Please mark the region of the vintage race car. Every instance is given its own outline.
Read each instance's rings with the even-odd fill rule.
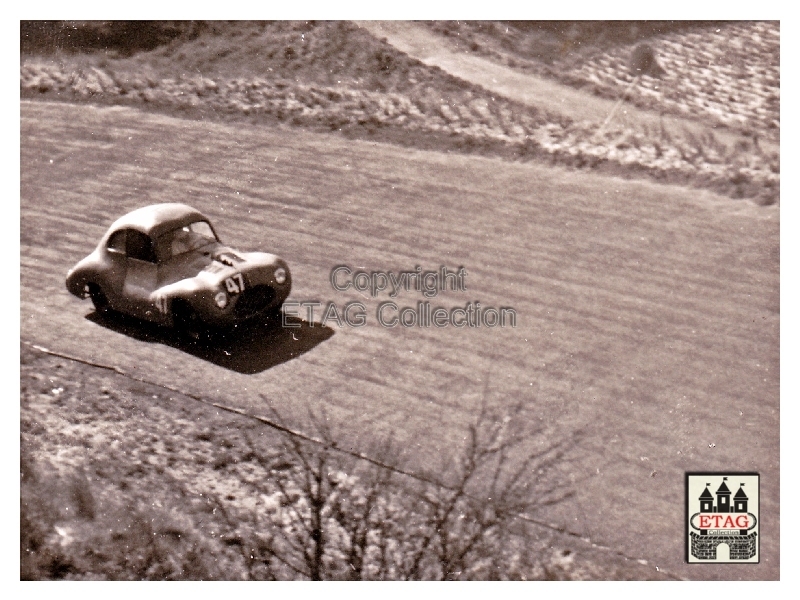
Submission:
[[[147,206],[130,212],[113,223],[94,251],[67,273],[66,284],[68,291],[81,298],[90,297],[98,313],[116,311],[161,324],[175,327],[195,338],[216,328],[226,328],[254,318],[275,318],[291,290],[291,276],[286,262],[277,256],[261,252],[238,252],[222,244],[208,219],[201,213],[185,204],[166,203]]]

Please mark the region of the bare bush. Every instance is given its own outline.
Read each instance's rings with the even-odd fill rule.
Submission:
[[[649,75],[658,78],[665,74],[664,70],[659,64],[655,52],[651,46],[645,43],[641,43],[634,47],[631,55],[630,70],[635,75]]]
[[[248,521],[251,534],[242,538],[240,546],[253,578],[288,579],[365,579],[418,580],[535,578],[542,571],[537,562],[543,560],[524,551],[531,532],[525,519],[537,509],[563,500],[572,493],[550,475],[565,457],[568,441],[541,444],[543,431],[526,431],[518,417],[520,409],[503,415],[484,407],[467,432],[464,449],[436,471],[443,475],[409,472],[396,464],[397,449],[388,441],[368,458],[338,445],[324,415],[311,415],[315,435],[305,439],[288,432],[283,438],[279,455],[259,450],[251,439],[252,453],[271,476],[266,480],[252,482],[263,502],[256,514],[226,514],[232,529]]]

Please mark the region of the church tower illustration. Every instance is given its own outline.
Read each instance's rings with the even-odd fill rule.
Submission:
[[[740,484],[740,487],[734,497],[734,512],[741,513],[746,513],[748,509],[748,498],[743,489],[744,484]]]
[[[714,503],[714,499],[709,489],[710,484],[708,483],[699,497],[700,509],[701,513],[747,513],[748,505],[748,498],[743,489],[744,483],[741,483],[739,488],[734,497],[734,503],[732,507],[731,502],[731,492],[725,482],[728,478],[723,476],[723,480],[716,492],[716,506]]]
[[[699,498],[701,509],[700,507],[701,512],[705,513],[709,513],[714,512],[714,500],[712,495],[708,488],[710,484],[706,484],[706,486],[703,491]]]
[[[717,497],[717,512],[722,513],[730,513],[730,499],[731,493],[726,484],[727,477],[723,477],[723,480],[716,493]]]

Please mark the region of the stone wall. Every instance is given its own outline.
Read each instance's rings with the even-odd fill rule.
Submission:
[[[739,535],[733,536],[713,536],[702,536],[692,532],[690,534],[692,555],[700,559],[709,560],[715,560],[717,557],[717,548],[720,543],[727,543],[730,549],[730,560],[746,560],[752,558],[756,553],[756,543],[757,533],[754,532],[746,536]]]

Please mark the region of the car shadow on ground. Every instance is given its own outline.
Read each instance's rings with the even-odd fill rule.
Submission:
[[[170,346],[212,363],[243,374],[255,374],[293,359],[307,352],[333,335],[335,331],[329,327],[286,316],[284,325],[279,322],[254,322],[245,324],[228,331],[216,332],[207,339],[192,340],[171,328],[160,326],[125,315],[114,313],[105,316],[95,311],[86,315],[86,319],[103,327],[142,341]]]

